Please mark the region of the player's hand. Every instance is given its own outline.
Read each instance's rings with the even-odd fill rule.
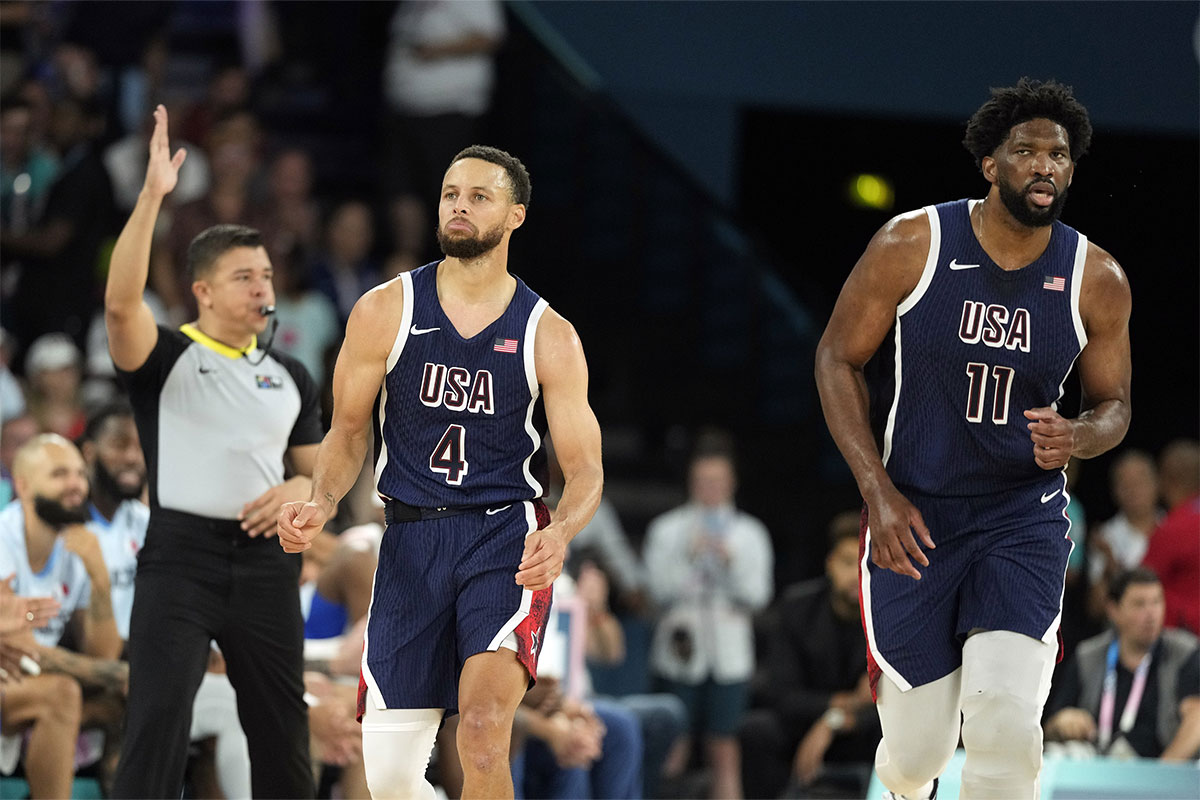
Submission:
[[[316,502],[301,502],[297,501],[284,503],[280,510],[277,522],[277,532],[281,546],[288,553],[303,552],[312,546],[311,542],[323,528],[328,516],[326,509]]]
[[[794,759],[793,766],[794,774],[803,786],[808,786],[818,777],[821,771],[825,755],[834,738],[834,732],[823,720],[818,720],[809,730],[799,744]]]
[[[1055,738],[1065,741],[1094,741],[1097,735],[1096,722],[1088,711],[1078,708],[1064,708],[1051,717],[1047,725],[1048,730]]]
[[[296,475],[279,485],[272,487],[258,497],[243,506],[238,518],[241,522],[241,528],[251,537],[262,535],[269,537],[275,535],[277,521],[283,504],[287,502],[301,501],[311,495],[311,480],[308,476]]]
[[[538,591],[549,587],[562,572],[567,546],[553,524],[545,528],[529,534],[525,539],[524,551],[515,578],[516,583],[532,591]]]
[[[10,582],[13,576],[0,581],[0,636],[43,627],[58,613],[60,605],[54,597],[41,597],[31,598],[18,596],[12,593]]]
[[[159,104],[153,113],[155,125],[149,144],[149,158],[143,191],[155,197],[163,197],[175,188],[178,178],[178,172],[187,155],[185,148],[178,150],[172,158],[170,153],[168,137],[168,116],[165,107]]]
[[[1074,444],[1074,422],[1064,418],[1049,406],[1024,411],[1024,416],[1031,421],[1028,425],[1033,446],[1035,461],[1039,467],[1045,470],[1057,470],[1065,466],[1073,452]]]
[[[93,583],[100,582],[107,586],[109,580],[109,576],[100,545],[96,535],[82,524],[73,524],[64,527],[60,535],[65,548],[78,556],[82,561]]]
[[[932,549],[936,546],[919,510],[893,487],[889,485],[874,498],[868,498],[869,528],[872,562],[878,567],[920,580],[922,575],[913,563],[928,567],[929,561],[914,536],[914,531],[926,547]]]

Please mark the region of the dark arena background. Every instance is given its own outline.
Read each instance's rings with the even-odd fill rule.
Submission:
[[[1080,464],[1074,490],[1092,526],[1114,515],[1108,467],[1128,447],[1157,455],[1170,441],[1200,437],[1200,87],[1198,7],[1195,2],[513,2],[503,3],[506,34],[495,53],[496,81],[476,139],[511,151],[529,167],[533,188],[527,223],[512,237],[510,267],[577,327],[591,370],[591,401],[604,431],[606,490],[634,547],[640,549],[649,520],[685,501],[687,460],[697,442],[716,429],[733,439],[738,470],[738,506],[764,521],[774,546],[775,595],[794,582],[823,575],[829,521],[862,505],[854,482],[825,427],[813,379],[814,351],[844,279],[874,232],[895,214],[950,199],[985,196],[987,185],[961,144],[966,120],[994,88],[1029,76],[1072,85],[1096,128],[1090,152],[1079,161],[1062,219],[1114,255],[1132,286],[1133,424],[1120,448]],[[311,169],[312,245],[293,266],[302,276],[325,246],[323,228],[336,208],[361,201],[375,232],[364,247],[371,263],[419,265],[437,256],[430,246],[401,260],[386,166],[389,140],[385,68],[395,2],[180,2],[0,2],[3,98],[34,82],[50,105],[75,88],[70,65],[95,73],[89,90],[106,117],[100,144],[106,148],[137,132],[127,124],[163,101],[172,113],[172,138],[224,68],[243,69],[248,89],[240,104],[254,116],[259,133],[252,194],[268,195],[273,158],[293,148],[307,153]],[[0,248],[6,357],[13,374],[24,381],[24,356],[39,329],[20,339],[5,321],[20,318],[12,288],[28,261]],[[108,250],[129,209],[116,206],[86,283],[61,282],[58,292],[86,294],[98,311]],[[1071,417],[1079,410],[1078,382],[1070,378],[1061,409]],[[5,165],[5,229],[33,224],[10,217],[11,178]],[[654,619],[646,615],[640,629],[644,649]],[[633,603],[618,610],[632,619],[645,611]],[[80,329],[66,331],[83,348],[88,338]]]

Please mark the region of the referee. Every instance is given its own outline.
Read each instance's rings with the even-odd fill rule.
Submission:
[[[129,640],[130,680],[124,741],[113,794],[123,799],[181,796],[193,701],[207,664],[210,640],[216,640],[224,655],[250,752],[254,797],[311,798],[314,793],[308,748],[309,736],[302,675],[303,632],[297,585],[301,562],[268,540],[283,501],[306,500],[321,431],[318,388],[297,360],[258,349],[256,336],[265,330],[274,300],[271,265],[257,230],[223,224],[203,231],[189,246],[188,265],[199,310],[198,320],[177,330],[157,326],[143,297],[153,230],[163,198],[173,189],[186,152],[169,155],[166,109],[157,107],[146,178],[138,201],[114,248],[106,289],[105,314],[111,356],[128,390],[147,464],[151,513],[145,545],[139,556]]]

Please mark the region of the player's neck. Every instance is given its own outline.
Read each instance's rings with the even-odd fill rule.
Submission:
[[[1147,646],[1129,637],[1121,636],[1119,640],[1119,658],[1122,665],[1128,670],[1133,671],[1138,667],[1145,655],[1153,649],[1154,641]]]
[[[496,302],[502,299],[506,305],[515,287],[515,281],[507,271],[507,253],[499,253],[498,247],[476,259],[467,260],[447,257],[439,267],[436,280],[439,299],[471,304]]]
[[[92,484],[91,503],[104,519],[111,522],[115,515],[117,509],[121,503],[120,499],[114,498],[99,490],[95,480]]]
[[[997,265],[1006,270],[1020,269],[1035,261],[1045,250],[1050,240],[1052,225],[1033,227],[1018,222],[1004,206],[994,186],[986,198],[976,208],[972,216],[972,224],[975,235],[981,246]]]

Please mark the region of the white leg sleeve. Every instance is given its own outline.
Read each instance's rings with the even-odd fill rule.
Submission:
[[[936,681],[903,691],[885,675],[881,676],[877,688],[877,709],[881,722],[883,737],[877,749],[875,767],[881,781],[893,793],[910,798],[927,798],[932,790],[932,781],[941,774],[952,757],[958,744],[960,725],[959,713],[961,673],[960,669]]]
[[[367,783],[373,800],[434,800],[435,794],[433,786],[424,778],[445,709],[379,709],[369,697],[362,722],[364,764]]]
[[[962,735],[966,754],[962,775],[961,799],[1003,798],[1007,800],[1034,800],[1039,794],[1038,780],[1042,762],[1042,731],[1040,719],[1049,690],[1058,647],[1024,635],[1007,631],[986,631],[970,636],[964,646],[962,701],[963,719]]]
[[[226,797],[232,800],[240,800],[251,797],[251,771],[247,741],[239,720],[235,691],[226,675],[206,672],[195,697],[190,738],[194,740],[212,736],[216,737],[216,766],[221,787]]]

